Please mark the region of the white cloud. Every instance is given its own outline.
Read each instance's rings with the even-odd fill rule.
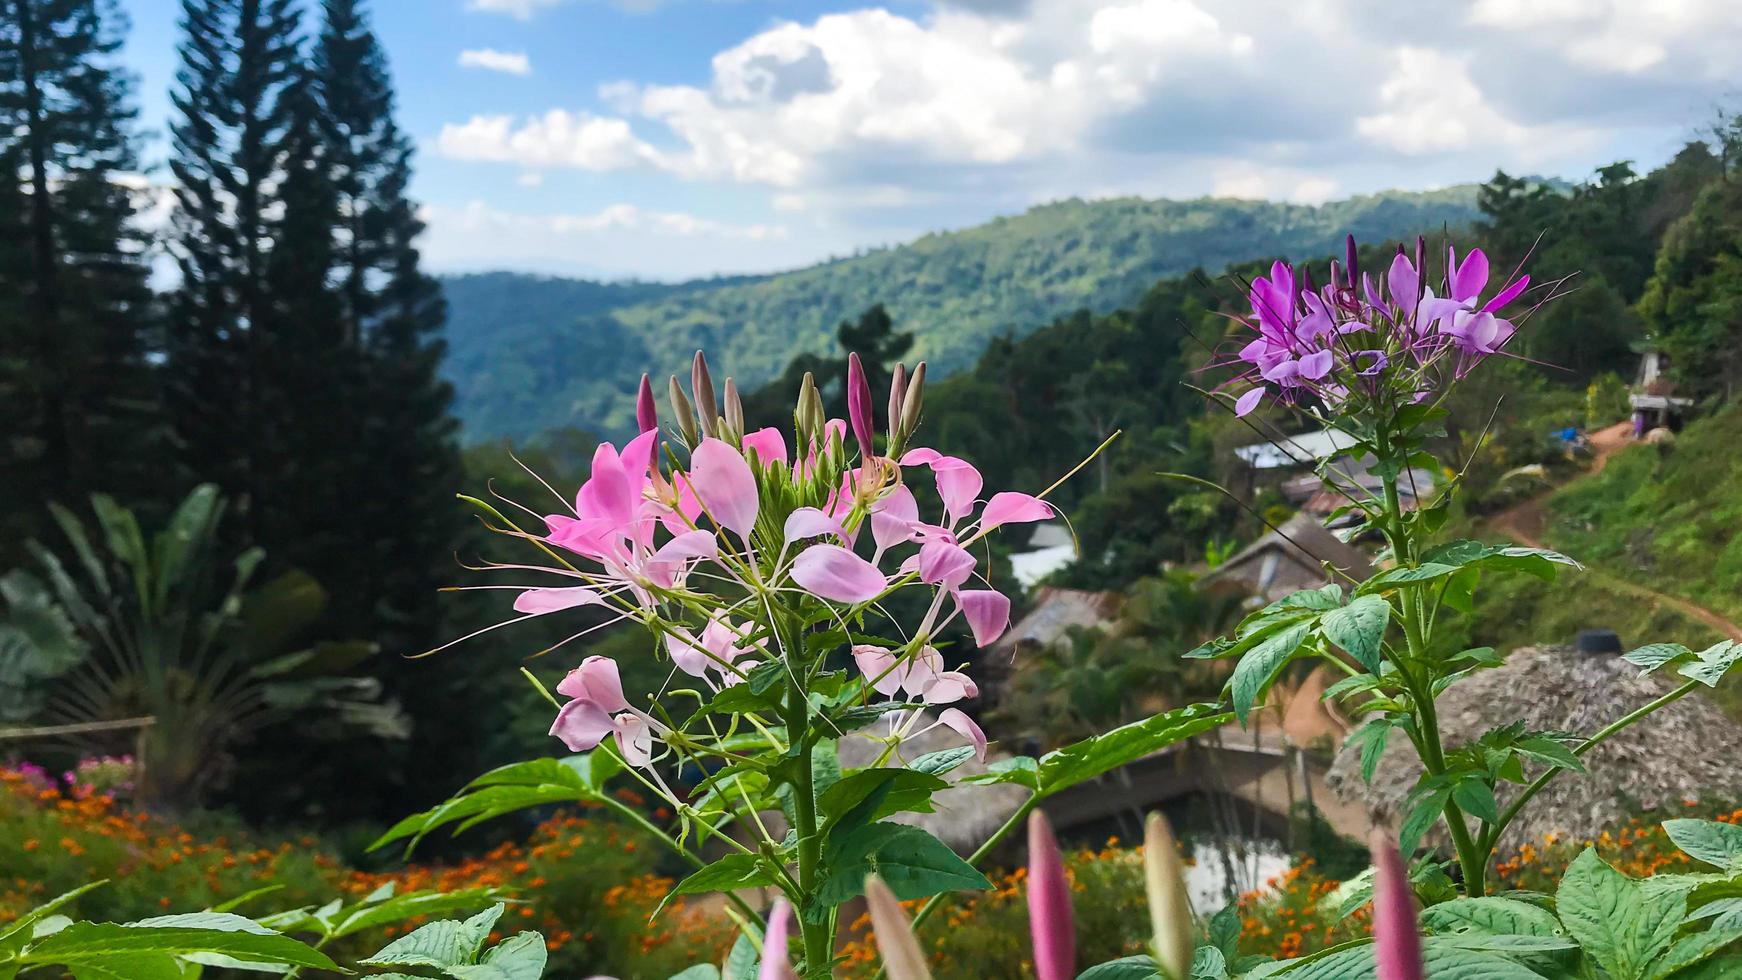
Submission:
[[[560,4],[564,0],[468,0],[466,9],[481,12],[505,14],[520,20],[530,20],[538,10]]]
[[[570,167],[598,171],[621,170],[644,164],[659,165],[661,157],[655,149],[635,136],[626,120],[553,109],[542,116],[517,121],[510,115],[475,116],[463,124],[444,124],[436,143],[440,154],[453,159],[513,163],[526,167]]]
[[[457,210],[430,206],[425,209],[426,220],[442,223],[449,229],[469,232],[498,231],[522,232],[563,237],[589,236],[612,231],[632,231],[667,237],[703,237],[716,239],[758,241],[785,237],[788,231],[782,226],[762,224],[735,224],[702,218],[690,213],[650,210],[627,204],[610,205],[596,212],[527,214],[498,210],[479,200],[473,200]]]
[[[541,186],[544,181],[544,175],[539,172],[526,172],[519,175],[516,180],[517,185],[522,187],[533,188]]]
[[[475,68],[521,76],[530,75],[531,67],[529,58],[524,52],[503,52],[488,48],[463,50],[458,57],[457,63],[460,67]]]
[[[1468,14],[1473,24],[1515,32],[1522,43],[1558,50],[1571,63],[1599,71],[1635,75],[1658,69],[1685,71],[1709,78],[1724,78],[1742,68],[1742,36],[1735,0],[1478,0]]]
[[[1409,155],[1465,150],[1482,142],[1516,144],[1528,138],[1527,130],[1497,113],[1471,78],[1465,60],[1430,49],[1407,47],[1398,50],[1391,75],[1378,86],[1382,111],[1360,117],[1356,122],[1357,130],[1366,138]]]

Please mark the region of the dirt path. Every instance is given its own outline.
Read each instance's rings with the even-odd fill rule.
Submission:
[[[1594,460],[1590,470],[1566,484],[1553,488],[1493,516],[1485,522],[1488,528],[1529,547],[1546,547],[1542,539],[1547,523],[1546,501],[1552,494],[1578,480],[1585,479],[1602,471],[1610,457],[1632,443],[1630,423],[1623,422],[1592,433],[1589,438]],[[1742,641],[1742,626],[1705,607],[1681,598],[1660,592],[1638,583],[1588,566],[1584,571],[1610,589],[1665,606],[1707,625],[1730,639]]]

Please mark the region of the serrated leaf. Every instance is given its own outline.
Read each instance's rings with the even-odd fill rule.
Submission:
[[[1320,627],[1327,639],[1350,654],[1370,673],[1378,673],[1381,665],[1381,646],[1392,613],[1389,601],[1377,596],[1358,596],[1348,605],[1327,612],[1320,618]]]
[[[1742,827],[1716,821],[1693,819],[1674,819],[1661,822],[1665,832],[1679,849],[1693,858],[1727,871],[1735,869],[1742,856]]]
[[[77,922],[45,938],[27,944],[17,960],[24,964],[111,964],[124,961],[129,957],[147,957],[153,954],[222,953],[246,962],[277,963],[323,969],[339,969],[327,955],[291,938],[279,934],[182,927],[146,927],[108,923]]]
[[[1635,881],[1612,869],[1588,848],[1577,857],[1564,874],[1555,897],[1561,922],[1590,957],[1615,977],[1639,977],[1645,974],[1647,965],[1669,948],[1684,917],[1685,891],[1672,890],[1649,895]]]
[[[410,966],[442,968],[472,964],[505,906],[498,904],[463,921],[445,920],[429,923],[396,940],[360,963],[369,966]]]
[[[1434,933],[1473,931],[1494,935],[1556,936],[1560,931],[1559,922],[1552,913],[1542,908],[1512,898],[1489,896],[1472,898],[1457,898],[1428,907],[1421,914],[1421,925]]]
[[[1499,821],[1498,806],[1493,791],[1488,785],[1476,778],[1469,778],[1458,782],[1453,789],[1452,798],[1463,810],[1480,819],[1492,824]]]
[[[1227,684],[1231,704],[1237,719],[1243,724],[1251,710],[1272,684],[1284,666],[1298,656],[1311,630],[1311,620],[1297,623],[1264,639],[1241,657]]]
[[[654,910],[651,917],[655,917],[675,898],[682,895],[732,891],[742,888],[758,887],[774,883],[774,878],[755,854],[733,853],[717,859],[678,882]]]
[[[906,900],[926,897],[948,891],[989,889],[991,883],[936,837],[919,828],[900,824],[883,823],[869,825],[830,840],[825,860],[827,875],[818,890],[816,901],[823,906],[835,906],[863,894],[865,876],[875,874],[883,879],[897,899]]]
[[[1134,955],[1103,963],[1092,967],[1078,975],[1077,980],[1165,980],[1157,969],[1153,960],[1150,956]]]
[[[932,795],[950,785],[938,776],[913,769],[899,768],[862,769],[844,777],[818,796],[818,809],[825,821],[819,831],[825,833],[851,829],[897,812],[933,812]]]
[[[975,755],[975,749],[971,746],[963,746],[926,753],[912,760],[908,765],[911,769],[937,776],[941,776],[955,769]]]
[[[1035,774],[1037,795],[1045,797],[1226,723],[1230,716],[1211,704],[1195,704],[1122,726],[1045,754],[1036,763]]]

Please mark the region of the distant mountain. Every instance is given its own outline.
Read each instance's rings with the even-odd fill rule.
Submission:
[[[778,374],[796,353],[828,351],[838,322],[882,301],[901,328],[916,333],[915,357],[926,359],[940,375],[970,365],[994,336],[1026,333],[1078,308],[1104,312],[1133,302],[1156,280],[1202,268],[1212,275],[1231,263],[1269,256],[1317,257],[1338,251],[1347,232],[1367,242],[1466,225],[1477,216],[1474,184],[1425,193],[1388,192],[1314,206],[1226,199],[1061,201],[962,231],[927,235],[911,243],[776,275],[700,280],[678,284],[610,283],[505,273],[448,277],[443,282],[450,306],[448,366],[468,440],[529,436],[556,427],[577,426],[617,435],[632,424],[634,384],[644,370],[658,377],[682,371],[692,351],[706,348],[719,376],[733,375],[748,390]]]

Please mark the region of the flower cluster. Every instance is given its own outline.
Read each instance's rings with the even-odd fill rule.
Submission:
[[[1482,359],[1500,352],[1516,332],[1516,324],[1501,315],[1529,287],[1529,276],[1512,277],[1486,300],[1481,299],[1490,279],[1489,259],[1477,248],[1461,258],[1449,247],[1440,295],[1427,284],[1426,244],[1418,238],[1413,258],[1401,248],[1380,278],[1360,271],[1353,237],[1349,237],[1345,264],[1331,263],[1328,284],[1316,289],[1309,274],[1280,261],[1251,284],[1248,296],[1252,312],[1246,323],[1256,334],[1237,354],[1241,371],[1234,384],[1248,386],[1235,402],[1236,415],[1247,415],[1269,396],[1289,405],[1311,398],[1336,411],[1352,400],[1383,402],[1391,395],[1417,402],[1432,395],[1442,373],[1460,378]]]
[[[874,435],[869,385],[856,355],[849,359],[846,420],[825,418],[819,391],[809,377],[799,397],[792,436],[773,427],[748,432],[732,380],[718,401],[704,357],[696,354],[688,396],[674,377],[669,386],[674,423],[669,442],[661,429],[649,379],[642,377],[637,416],[642,432],[621,447],[602,443],[568,512],[542,515],[544,533],[514,532],[539,544],[554,565],[489,565],[557,576],[562,584],[519,586],[513,609],[529,618],[587,606],[607,611],[605,619],[575,636],[628,618],[651,630],[677,670],[716,692],[743,683],[761,666],[777,663],[802,673],[805,628],[850,624],[900,588],[929,589],[928,610],[899,643],[883,640],[846,643],[868,693],[940,710],[935,722],[959,731],[984,756],[985,736],[956,703],[977,695],[975,682],[947,664],[934,640],[959,617],[980,647],[993,643],[1009,625],[1010,599],[983,582],[971,545],[1000,526],[1050,519],[1052,507],[1029,493],[983,493],[983,477],[970,463],[929,448],[909,446],[922,403],[924,364],[910,376],[898,365],[889,391],[889,431],[880,446]],[[590,750],[609,737],[627,762],[645,769],[661,756],[658,743],[684,743],[655,705],[645,711],[626,698],[614,662],[590,656],[557,686],[567,699],[550,731],[574,751]],[[925,516],[907,478],[928,470],[941,509]],[[929,717],[913,710],[891,713],[891,742],[913,736]],[[795,629],[784,617],[795,601],[824,604]]]

